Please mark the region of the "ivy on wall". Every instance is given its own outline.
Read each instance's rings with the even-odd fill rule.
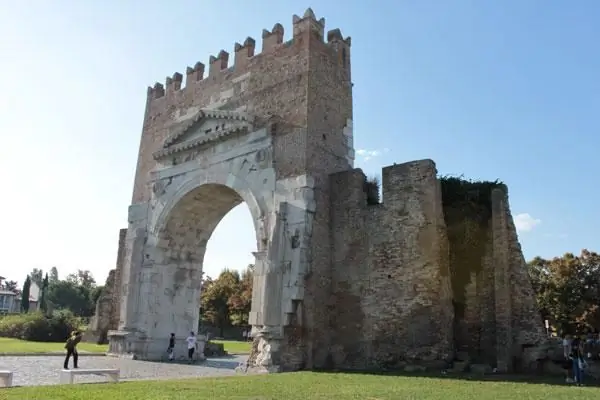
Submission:
[[[462,318],[464,314],[466,295],[465,291],[473,273],[477,274],[481,270],[489,232],[489,226],[492,214],[491,197],[493,189],[500,188],[506,191],[506,186],[498,180],[494,181],[485,181],[467,180],[462,177],[442,176],[438,178],[441,183],[442,201],[449,245],[449,262],[454,305],[456,318]]]

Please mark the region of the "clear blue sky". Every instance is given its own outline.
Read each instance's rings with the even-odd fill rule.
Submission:
[[[358,165],[369,174],[378,173],[383,165],[423,158],[434,158],[440,172],[487,179],[500,178],[509,185],[513,212],[520,227],[520,237],[526,257],[558,255],[586,247],[599,250],[597,228],[600,224],[598,201],[600,86],[600,54],[598,50],[600,2],[592,0],[564,1],[553,0],[453,1],[423,0],[378,2],[321,0],[303,4],[296,1],[140,1],[40,1],[3,1],[0,17],[0,72],[4,89],[0,101],[0,167],[3,173],[0,275],[20,281],[34,267],[47,269],[56,264],[62,276],[79,268],[90,269],[101,282],[115,263],[118,229],[125,226],[141,129],[146,87],[198,61],[205,62],[222,48],[232,52],[234,43],[252,35],[260,49],[261,30],[282,22],[290,38],[293,13],[301,15],[308,5],[327,20],[327,29],[340,27],[344,35],[352,36],[355,138]],[[250,261],[255,242],[248,210],[244,204],[227,215],[210,241],[204,269],[213,277],[223,267],[243,268]]]

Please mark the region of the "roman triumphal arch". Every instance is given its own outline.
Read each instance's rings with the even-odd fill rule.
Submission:
[[[248,205],[254,222],[257,244],[252,310],[249,320],[257,338],[249,366],[270,370],[280,367],[280,350],[286,326],[297,324],[304,293],[303,280],[309,265],[309,242],[314,213],[313,184],[305,175],[279,180],[274,161],[274,125],[266,121],[259,121],[246,112],[190,108],[169,127],[170,133],[153,154],[155,165],[148,178],[149,200],[130,205],[122,282],[119,329],[109,334],[111,352],[132,355],[141,359],[153,360],[163,358],[170,333],[182,338],[198,328],[202,265],[207,243],[220,220],[234,207],[244,201]],[[175,354],[185,356],[184,342],[180,340]],[[235,251],[236,243],[232,240],[231,249]]]

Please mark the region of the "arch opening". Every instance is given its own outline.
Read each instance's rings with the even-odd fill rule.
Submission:
[[[200,298],[205,272],[203,267],[208,243],[218,225],[230,211],[245,202],[243,197],[235,190],[222,184],[211,184],[198,186],[182,196],[167,213],[156,231],[156,243],[153,254],[147,254],[145,258],[154,257],[153,267],[144,278],[149,280],[151,284],[146,286],[151,291],[147,294],[149,313],[141,313],[153,319],[144,323],[152,331],[147,333],[154,338],[168,338],[171,333],[175,333],[177,337],[185,337],[190,331],[197,332],[200,325]],[[256,212],[252,213],[251,207],[248,207],[253,223],[252,229],[256,234]]]

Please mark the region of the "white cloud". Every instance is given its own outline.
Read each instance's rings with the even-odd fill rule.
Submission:
[[[521,213],[514,216],[514,221],[517,232],[526,232],[530,231],[535,227],[541,223],[540,219],[533,218],[529,213]]]
[[[357,155],[363,159],[364,161],[368,161],[373,158],[380,156],[381,154],[389,151],[390,150],[386,148],[382,151],[378,150],[374,150],[360,149],[356,151],[356,155]]]

